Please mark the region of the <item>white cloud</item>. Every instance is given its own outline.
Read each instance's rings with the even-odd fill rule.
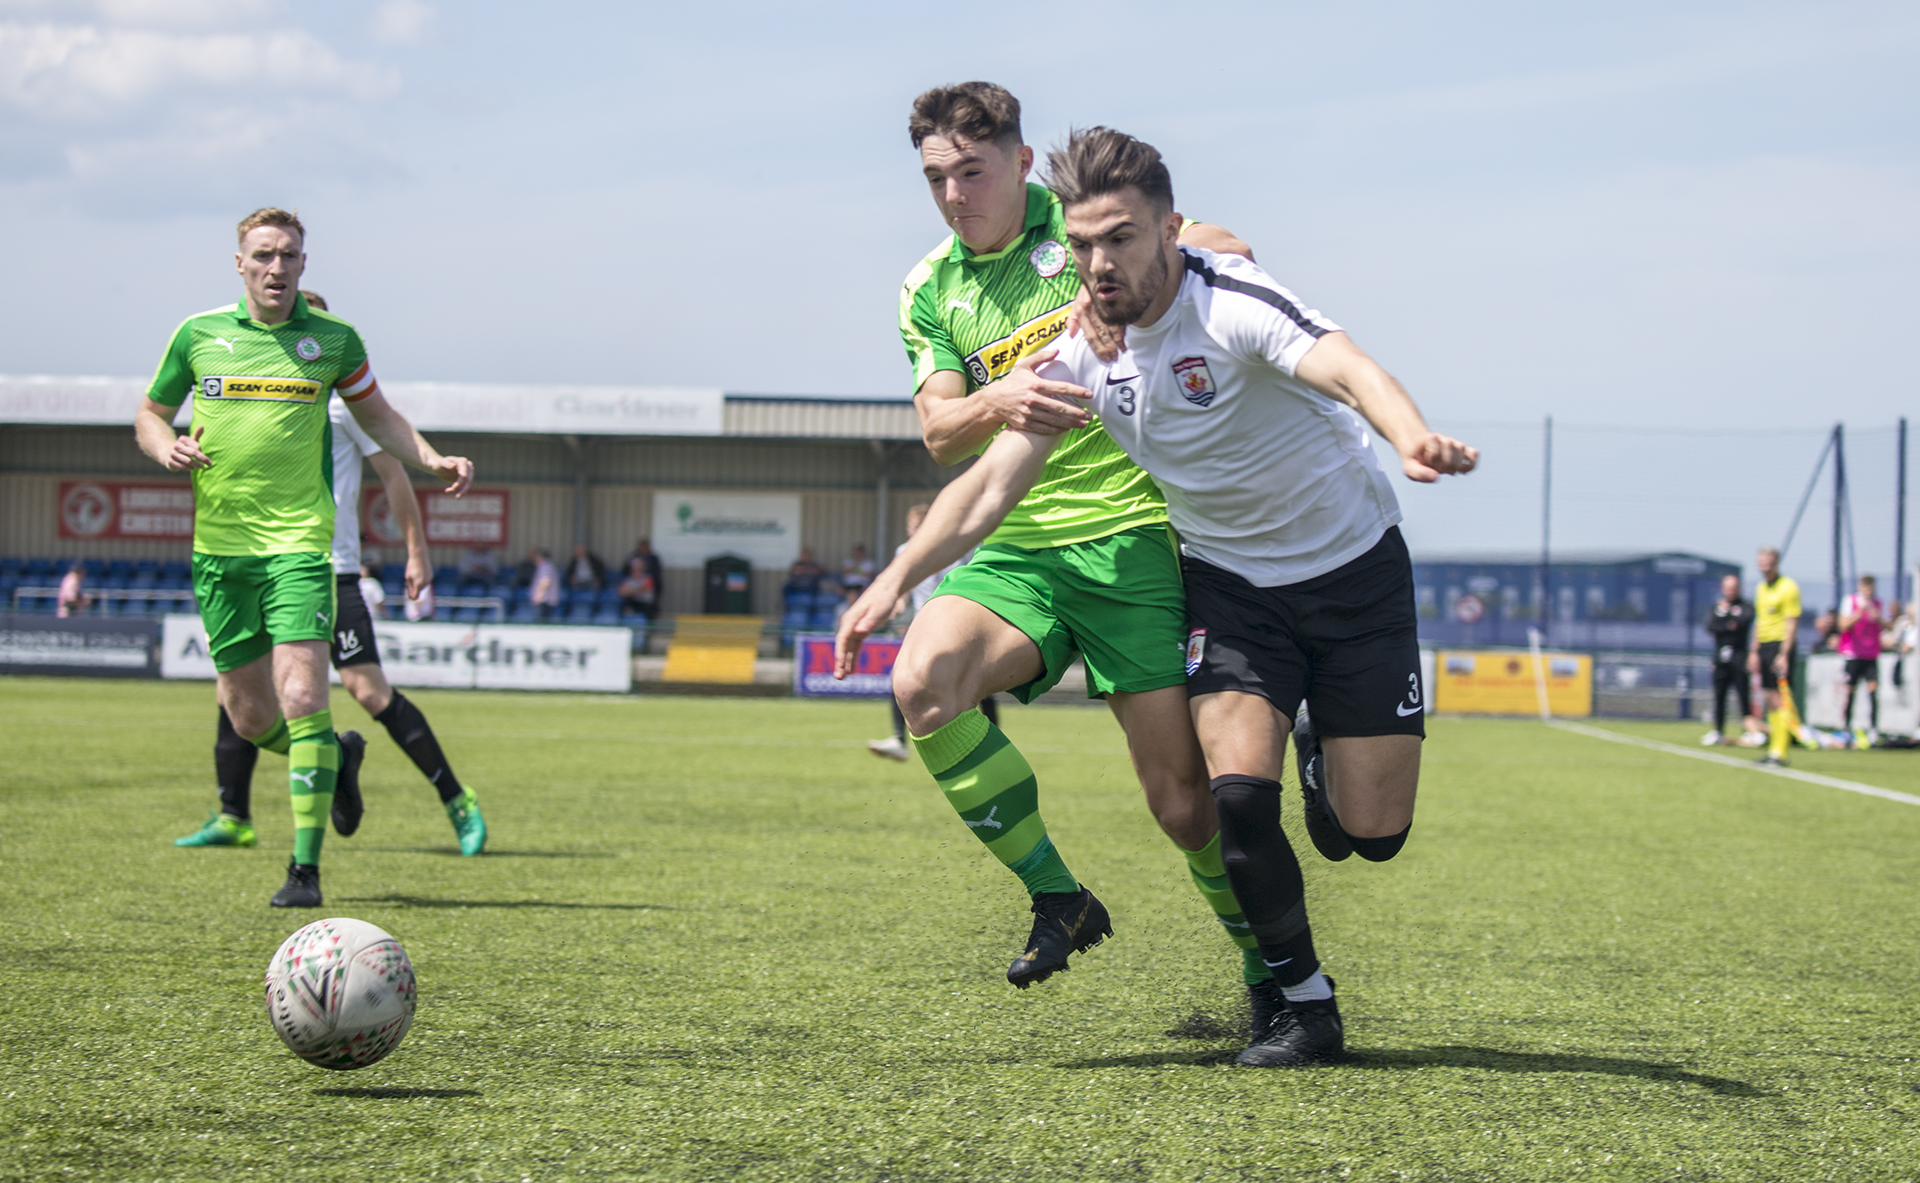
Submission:
[[[422,0],[384,0],[371,13],[369,23],[370,34],[377,43],[390,46],[409,46],[421,44],[431,39],[436,29],[438,14],[435,8]]]
[[[212,172],[262,161],[296,160],[306,174],[324,161],[327,177],[392,171],[366,121],[367,108],[393,97],[401,81],[395,67],[347,59],[304,28],[257,23],[278,14],[279,5],[258,0],[104,0],[88,7],[96,19],[0,20],[0,181],[65,185],[88,205],[134,209],[138,193],[164,208],[197,201]]]

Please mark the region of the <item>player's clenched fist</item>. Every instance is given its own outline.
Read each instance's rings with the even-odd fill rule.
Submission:
[[[1089,390],[1072,383],[1041,378],[1036,372],[1037,367],[1053,359],[1058,350],[1046,350],[1021,358],[1009,374],[977,391],[971,399],[986,399],[996,417],[1015,430],[1052,435],[1085,426],[1091,419],[1089,410],[1066,400],[1086,400],[1090,398]]]
[[[1478,450],[1455,439],[1435,433],[1429,433],[1416,441],[1402,458],[1404,472],[1412,480],[1430,483],[1447,474],[1462,474],[1472,471],[1477,464]]]

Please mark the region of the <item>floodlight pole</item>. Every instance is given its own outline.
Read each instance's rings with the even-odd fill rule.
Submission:
[[[1539,588],[1537,599],[1541,630],[1551,645],[1551,564],[1550,553],[1553,420],[1549,413],[1544,420],[1543,452],[1542,524]]]
[[[1907,419],[1903,417],[1898,420],[1897,441],[1894,559],[1894,598],[1905,604],[1910,602],[1910,591],[1905,570],[1905,526],[1907,483]]]
[[[1834,473],[1833,496],[1832,579],[1833,583],[1832,608],[1836,621],[1844,594],[1842,590],[1846,487],[1844,452],[1843,424],[1836,423],[1833,430]]]

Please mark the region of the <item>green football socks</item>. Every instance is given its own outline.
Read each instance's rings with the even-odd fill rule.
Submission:
[[[247,737],[249,742],[262,749],[281,755],[287,755],[289,751],[290,733],[288,722],[283,715],[277,717],[272,727],[263,735],[256,737]]]
[[[930,773],[962,820],[999,860],[1019,877],[1031,894],[1079,891],[1079,885],[1050,841],[1037,805],[1037,782],[1030,765],[1006,737],[976,707],[929,735],[909,737]]]
[[[337,773],[341,763],[341,751],[334,732],[329,709],[281,723],[288,737],[289,780],[295,828],[294,863],[317,866],[325,830],[330,816]]]
[[[1182,850],[1192,879],[1203,899],[1213,911],[1229,938],[1242,954],[1244,981],[1251,985],[1271,978],[1271,973],[1259,955],[1256,939],[1232,892],[1221,855],[1220,837],[1217,832],[1206,846],[1196,851]]]

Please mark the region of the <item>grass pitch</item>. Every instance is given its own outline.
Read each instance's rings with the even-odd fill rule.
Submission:
[[[1340,983],[1353,1061],[1307,1072],[1234,1069],[1242,991],[1229,950],[1139,800],[1115,725],[1099,710],[1013,708],[1006,725],[1041,774],[1043,809],[1070,864],[1112,907],[1118,935],[1048,983],[1018,994],[1001,978],[1029,923],[1018,886],[959,825],[919,767],[875,760],[861,742],[885,729],[878,704],[418,693],[456,766],[478,791],[494,835],[488,856],[463,861],[435,798],[397,749],[340,694],[337,717],[371,735],[365,827],[325,848],[326,913],[361,917],[396,933],[415,960],[422,1002],[409,1039],[388,1061],[356,1073],[326,1073],[287,1054],[263,1017],[260,975],[280,939],[316,914],[269,911],[291,844],[282,761],[263,756],[256,786],[257,850],[175,850],[212,804],[213,707],[207,686],[0,678],[0,1179],[1325,1180],[1920,1180],[1920,957],[1915,920],[1920,809],[1501,720],[1435,720],[1412,843],[1392,864],[1324,863],[1288,809],[1324,959]],[[1822,753],[1800,766],[1909,791],[1920,787],[1920,755]],[[1635,724],[1634,732],[1691,743],[1698,728]]]

